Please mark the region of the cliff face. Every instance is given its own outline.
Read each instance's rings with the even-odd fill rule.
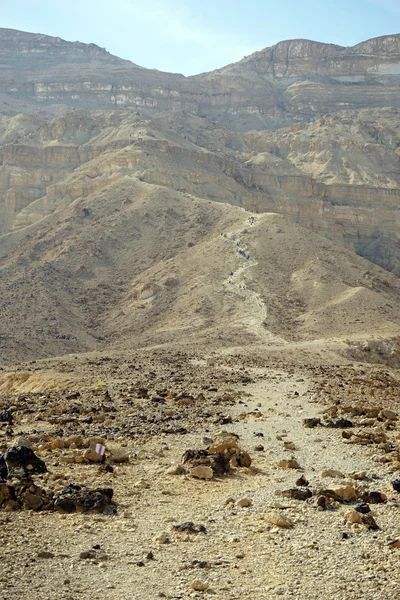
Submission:
[[[74,109],[140,109],[148,113],[170,110],[183,110],[207,117],[233,130],[273,129],[292,122],[307,120],[338,108],[354,108],[391,106],[400,107],[400,99],[397,92],[400,79],[400,35],[377,38],[350,48],[302,40],[285,41],[257,53],[223,69],[190,78],[141,68],[129,62],[113,56],[93,44],[70,43],[58,38],[3,29],[0,33],[0,93],[4,111],[30,112],[52,115]]]
[[[355,251],[387,269],[400,274],[399,220],[400,184],[400,34],[373,39],[350,48],[301,40],[282,42],[217,71],[189,78],[145,69],[111,55],[94,44],[69,43],[59,38],[0,29],[0,210],[0,234],[21,230],[81,199],[91,198],[113,183],[130,180],[171,189],[177,192],[263,211],[277,211]]]

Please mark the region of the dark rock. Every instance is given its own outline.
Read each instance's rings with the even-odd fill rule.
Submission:
[[[175,435],[176,434],[180,434],[184,435],[187,434],[187,429],[183,427],[178,427],[180,428],[175,428],[165,429],[161,430],[162,433]]]
[[[215,453],[210,453],[206,450],[201,449],[199,450],[187,450],[183,455],[182,460],[183,464],[189,463],[191,467],[200,466],[210,466],[216,474],[219,475],[229,472],[230,468],[229,464],[230,460],[230,457],[226,457],[222,454],[217,452]]]
[[[192,567],[197,568],[205,569],[209,569],[211,568],[211,564],[207,561],[195,559],[192,562]]]
[[[13,417],[11,413],[7,410],[2,410],[4,411],[0,411],[0,422],[6,422],[10,425],[14,424],[13,423]]]
[[[4,456],[0,454],[0,478],[4,480],[6,480],[8,475],[7,467],[4,458]]]
[[[336,420],[331,419],[326,423],[326,427],[333,428],[349,428],[353,427],[353,422],[347,419],[341,418]]]
[[[291,488],[283,491],[282,490],[281,495],[285,497],[297,500],[305,501],[312,497],[312,493],[310,489],[306,488],[307,489]]]
[[[349,534],[346,532],[341,532],[340,535],[341,539],[347,539],[349,538]]]
[[[8,473],[8,477],[24,477],[39,473],[43,473],[47,471],[45,463],[29,448],[25,446],[15,446],[7,450],[4,455],[4,461],[5,461]]]
[[[321,495],[319,496],[318,496],[316,504],[324,510],[326,509],[327,505],[327,500],[326,496],[322,495]]]
[[[194,534],[201,533],[206,533],[206,527],[202,524],[195,526],[193,522],[189,521],[190,522],[185,522],[181,524],[173,526],[173,529],[179,532],[194,533]]]
[[[91,512],[115,514],[116,510],[116,505],[112,502],[113,492],[112,488],[98,489],[91,490],[82,486],[69,485],[55,498],[54,507],[56,511],[69,513],[76,512]]]
[[[68,400],[76,399],[80,397],[81,395],[79,391],[75,392],[73,392],[66,395],[65,398]]]
[[[368,504],[364,502],[365,503],[361,503],[356,506],[355,505],[355,510],[358,512],[362,514],[366,514],[370,512],[371,509],[370,508]]]
[[[304,419],[303,420],[303,426],[307,428],[314,428],[318,426],[322,425],[321,420],[320,418],[306,418]]]
[[[387,501],[387,497],[383,493],[375,491],[366,491],[359,497],[364,501],[362,502],[373,504],[386,503]]]
[[[93,417],[91,416],[87,416],[89,417],[82,418],[81,421],[82,423],[91,424],[93,421]]]
[[[366,513],[368,514],[363,514],[362,519],[363,524],[369,529],[374,530],[378,530],[380,529],[371,513]]]
[[[396,478],[391,482],[392,484],[392,488],[393,486],[394,491],[400,492],[400,478]],[[1,463],[0,465],[0,468],[1,469]],[[1,475],[1,470],[0,473]]]
[[[309,481],[306,479],[304,475],[300,475],[302,476],[296,480],[295,485],[298,486],[307,486],[309,485]]]

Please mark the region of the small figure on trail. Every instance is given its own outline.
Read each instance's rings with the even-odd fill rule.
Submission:
[[[82,208],[82,212],[84,217],[88,217],[90,214],[90,210],[87,208]]]

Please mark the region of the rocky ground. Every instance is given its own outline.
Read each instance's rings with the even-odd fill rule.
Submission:
[[[0,445],[8,470],[0,489],[10,489],[15,498],[3,499],[0,514],[1,556],[1,599],[125,599],[212,597],[224,599],[387,599],[396,597],[399,582],[398,565],[400,548],[399,439],[397,408],[399,373],[386,367],[346,362],[316,366],[247,354],[176,352],[157,350],[128,355],[87,355],[26,364],[7,374],[8,388],[2,387]],[[19,471],[5,450],[28,445],[45,466],[46,472]],[[61,494],[70,484],[82,487],[80,494],[90,494],[89,490],[113,489],[113,501],[97,504],[76,501],[76,492]],[[95,451],[96,442],[106,446],[104,459]],[[64,503],[75,494],[72,509]]]

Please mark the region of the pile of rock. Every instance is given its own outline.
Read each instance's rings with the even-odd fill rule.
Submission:
[[[9,448],[0,458],[0,508],[7,511],[21,510],[32,510],[36,511],[53,510],[64,512],[95,512],[113,514],[117,511],[115,505],[112,501],[113,490],[109,488],[91,490],[83,486],[70,485],[56,495],[53,490],[46,490],[32,480],[35,475],[41,475],[47,472],[47,467],[43,460],[39,458],[31,448],[22,445]]]
[[[182,468],[175,471],[188,474],[192,477],[205,480],[228,473],[233,469],[242,467],[249,468],[252,461],[250,455],[239,446],[239,436],[230,432],[221,431],[211,440],[206,449],[194,450],[190,449],[185,452],[182,458]]]

